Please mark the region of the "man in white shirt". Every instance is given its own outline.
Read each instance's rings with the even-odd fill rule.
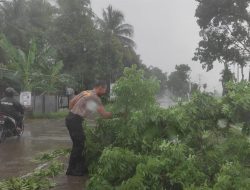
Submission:
[[[95,85],[93,90],[88,91],[84,91],[72,99],[70,106],[70,111],[66,119],[66,125],[73,143],[73,145],[70,157],[69,164],[66,175],[75,176],[82,176],[86,174],[87,170],[85,162],[85,153],[84,149],[85,139],[84,131],[82,126],[83,120],[94,112],[98,113],[104,118],[112,118],[112,113],[106,111],[101,101],[100,97],[106,94],[107,86],[105,82],[99,80]]]

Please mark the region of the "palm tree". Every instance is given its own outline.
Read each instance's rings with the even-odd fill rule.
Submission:
[[[133,26],[129,24],[125,23],[125,18],[122,12],[118,10],[114,9],[111,5],[104,10],[103,11],[103,17],[102,19],[98,19],[99,27],[100,25],[100,30],[103,32],[104,36],[103,40],[104,40],[103,46],[104,52],[104,65],[103,63],[105,76],[108,86],[108,92],[110,92],[110,89],[111,83],[114,79],[115,73],[117,73],[117,70],[120,70],[121,63],[120,58],[120,54],[125,52],[125,48],[133,50],[135,46],[135,42],[131,39],[133,37],[134,31]]]
[[[135,43],[131,38],[133,37],[134,31],[133,26],[129,24],[125,23],[125,18],[122,12],[113,8],[110,4],[106,10],[103,10],[103,17],[102,21],[101,18],[99,21],[101,29],[109,38],[110,39],[113,37],[117,38],[125,47],[135,47]]]

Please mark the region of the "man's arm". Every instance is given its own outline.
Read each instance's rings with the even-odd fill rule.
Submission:
[[[112,113],[111,112],[107,112],[104,107],[105,106],[99,106],[97,110],[98,113],[104,118],[108,119],[112,118]]]

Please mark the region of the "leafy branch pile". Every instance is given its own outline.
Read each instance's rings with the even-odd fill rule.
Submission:
[[[60,174],[64,169],[64,164],[57,160],[55,160],[61,156],[64,156],[68,154],[68,150],[57,150],[50,153],[47,153],[43,154],[36,158],[36,161],[38,161],[41,163],[47,162],[49,163],[47,167],[42,169],[38,169],[36,170],[31,174],[23,177],[13,178],[6,180],[0,182],[0,190],[45,190],[50,189],[56,185],[53,181],[53,178]]]
[[[156,190],[167,189],[180,190],[184,189],[189,190],[246,190],[250,189],[250,142],[245,129],[246,122],[240,116],[247,112],[250,101],[247,101],[250,96],[250,84],[228,84],[228,96],[221,99],[217,99],[209,94],[201,93],[194,94],[190,102],[167,109],[160,108],[155,102],[154,95],[158,88],[158,82],[153,79],[145,79],[142,72],[133,67],[125,70],[124,75],[117,83],[114,89],[116,97],[111,109],[117,113],[121,113],[122,117],[114,118],[110,120],[100,120],[97,129],[86,126],[87,142],[87,151],[90,179],[87,186],[88,190]],[[244,85],[244,94],[242,94],[242,85]]]

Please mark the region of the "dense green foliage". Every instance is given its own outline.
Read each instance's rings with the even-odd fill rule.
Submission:
[[[239,189],[246,190],[250,188],[250,141],[238,123],[244,121],[237,117],[238,110],[247,108],[250,104],[248,100],[249,84],[244,87],[244,93],[241,97],[236,94],[242,93],[242,84],[232,84],[228,86],[228,96],[222,99],[217,99],[209,94],[197,92],[193,97],[191,101],[171,108],[165,109],[161,108],[153,101],[156,90],[157,82],[150,79],[143,79],[143,73],[135,68],[126,69],[123,77],[116,83],[115,92],[116,98],[112,106],[115,111],[119,111],[124,114],[119,117],[114,118],[110,120],[100,120],[98,128],[93,128],[86,126],[87,142],[87,155],[90,174],[90,178],[87,189],[92,190],[110,190],[114,189],[125,190],[137,189],[148,190],[172,189],[205,190],[234,190]],[[235,119],[231,118],[231,112],[235,115]]]
[[[11,81],[15,78],[15,82],[10,83],[19,89],[50,93],[57,93],[67,87],[73,88],[77,91],[92,88],[94,82],[98,79],[106,80],[108,84],[112,83],[118,79],[121,75],[124,67],[131,67],[134,63],[148,72],[149,77],[154,76],[158,77],[159,72],[155,72],[143,65],[135,50],[135,43],[132,38],[134,32],[133,28],[130,24],[126,23],[125,16],[121,11],[114,8],[111,5],[104,9],[102,18],[97,17],[91,8],[91,2],[88,0],[56,0],[52,1],[46,0],[15,0],[0,2],[0,64],[6,68],[18,73],[19,77],[11,77]],[[157,79],[162,80],[162,88],[164,88],[166,77],[163,75]],[[5,84],[9,81],[5,79]],[[72,76],[70,79],[68,75]]]
[[[250,112],[250,83],[248,82],[243,81],[243,82],[237,84],[233,83],[230,83],[227,85],[228,93],[223,100],[224,101],[223,108],[223,112],[229,121],[233,122],[234,123],[242,123],[243,125],[243,129],[244,133],[249,134],[250,134],[250,120],[249,116]]]

